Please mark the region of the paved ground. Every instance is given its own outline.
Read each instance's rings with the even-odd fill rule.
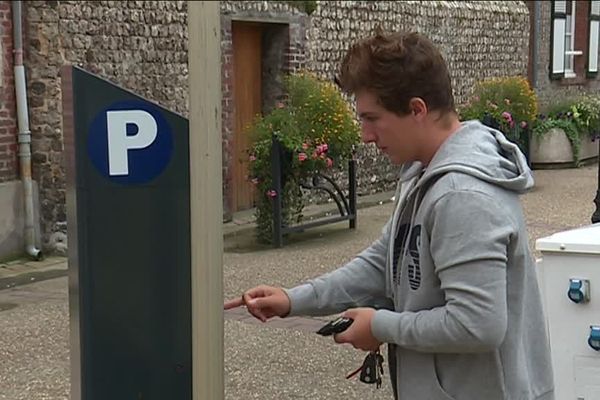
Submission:
[[[388,380],[380,390],[361,383],[344,379],[345,374],[359,365],[365,355],[347,346],[336,346],[331,339],[318,337],[314,332],[322,323],[323,319],[296,318],[288,320],[275,320],[262,325],[238,310],[226,313],[225,328],[225,399],[392,399]],[[42,264],[15,262],[0,265],[0,307],[0,400],[17,400],[68,399],[69,385],[68,303],[65,258],[51,258]],[[349,231],[343,223],[320,228],[295,236],[292,242],[282,249],[273,249],[256,245],[247,224],[252,218],[246,213],[225,226],[224,281],[225,298],[234,297],[248,287],[262,283],[290,286],[343,264],[374,240],[391,211],[388,194],[368,199],[370,204],[384,204],[359,209],[358,229]],[[594,207],[593,200],[597,188],[596,165],[580,169],[535,171],[536,189],[522,198],[533,247],[536,239],[559,231],[589,224]]]

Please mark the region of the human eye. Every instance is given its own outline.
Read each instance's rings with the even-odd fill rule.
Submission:
[[[376,121],[377,119],[378,118],[374,115],[368,114],[369,115],[364,115],[360,118],[362,122],[367,122],[372,123]]]

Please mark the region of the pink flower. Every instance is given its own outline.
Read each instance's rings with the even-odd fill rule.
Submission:
[[[254,162],[252,161],[256,161],[256,156],[254,155],[250,155],[249,157],[249,161]]]
[[[328,146],[327,144],[317,145],[317,153],[320,155],[328,151]]]
[[[328,157],[326,160],[326,164],[328,168],[331,168],[333,165],[333,161],[332,159]]]
[[[314,151],[312,155],[313,160],[314,159],[317,159],[319,155],[317,151]]]
[[[303,143],[302,145],[302,149],[305,150],[307,150],[309,147],[308,143]]]
[[[267,196],[271,198],[273,198],[277,196],[277,192],[274,190],[268,190],[266,193]]]
[[[303,152],[298,154],[298,159],[300,162],[304,161],[309,157],[304,153]]]
[[[527,129],[527,123],[526,121],[522,121],[520,124],[521,128],[525,129],[526,127]]]
[[[507,113],[506,111],[501,114],[503,118],[505,118],[509,124],[512,120],[512,116],[508,111]]]

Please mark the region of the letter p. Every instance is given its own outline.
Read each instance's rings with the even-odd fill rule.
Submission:
[[[133,149],[142,149],[148,147],[155,141],[158,131],[157,122],[151,114],[142,110],[120,110],[118,111],[107,111],[106,115],[107,121],[108,154],[109,176],[125,175],[129,175],[128,160],[128,150]],[[137,133],[134,135],[127,135],[127,125],[130,124],[137,126]]]

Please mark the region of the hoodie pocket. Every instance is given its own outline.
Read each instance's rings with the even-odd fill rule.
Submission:
[[[444,389],[442,385],[440,377],[438,372],[438,368],[436,364],[435,355],[431,355],[433,375],[434,375],[435,381],[436,386],[439,391],[444,397],[446,399],[450,399],[455,400],[454,397],[450,396]]]
[[[506,393],[503,370],[500,358],[499,352],[490,352],[486,353],[470,353],[460,354],[440,353],[433,355],[433,366],[438,386],[449,397],[455,396],[461,400],[501,400],[511,398]]]
[[[434,376],[436,389],[438,390],[441,395],[443,399],[450,400],[455,400],[455,398],[451,396],[447,393],[443,387],[439,376],[437,370],[435,362],[435,356],[433,355],[431,356],[432,362],[432,372]]]
[[[404,350],[400,352],[399,356],[400,360],[398,379],[398,389],[399,399],[416,399],[439,400],[456,400],[443,389],[437,376],[434,359],[434,355],[430,353],[422,353]]]

